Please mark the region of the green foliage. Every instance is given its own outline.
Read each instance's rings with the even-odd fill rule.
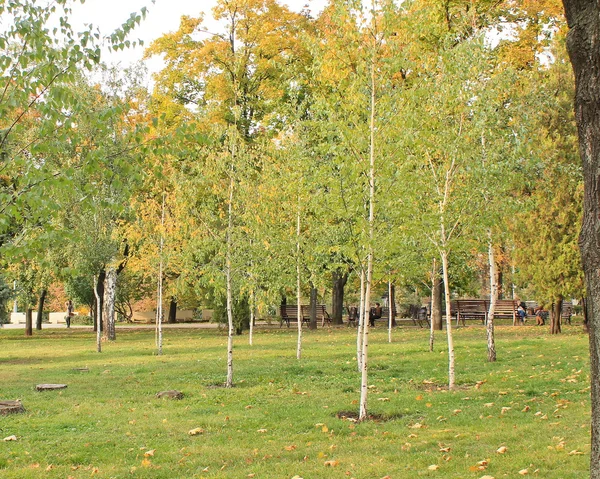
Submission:
[[[0,274],[0,324],[9,322],[9,314],[10,302],[13,297],[13,292],[11,287],[6,281],[4,275]]]
[[[248,294],[235,294],[232,303],[233,324],[237,335],[241,335],[243,331],[249,329],[250,316],[249,299]],[[217,295],[213,300],[213,321],[223,324],[228,324],[226,298],[224,295]]]

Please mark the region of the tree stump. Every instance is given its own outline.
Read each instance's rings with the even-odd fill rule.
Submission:
[[[67,384],[40,384],[36,386],[36,390],[39,391],[49,391],[63,389],[67,388]]]
[[[175,390],[170,390],[168,391],[163,391],[156,394],[156,397],[159,398],[178,399],[177,400],[183,399],[184,396],[182,392]]]
[[[20,401],[0,401],[0,415],[4,415],[16,413],[21,413],[25,411],[25,410]]]

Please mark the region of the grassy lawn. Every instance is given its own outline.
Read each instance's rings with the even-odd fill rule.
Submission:
[[[216,330],[166,330],[163,357],[154,355],[154,331],[118,331],[118,339],[96,354],[94,333],[78,330],[48,330],[25,340],[22,330],[0,330],[0,400],[22,399],[27,413],[0,417],[0,439],[16,434],[18,441],[0,441],[0,476],[4,479],[47,478],[294,478],[376,478],[518,478],[525,468],[529,477],[579,479],[589,475],[589,369],[587,337],[578,326],[566,326],[562,336],[549,336],[547,328],[503,326],[497,329],[498,363],[486,364],[485,330],[480,325],[455,330],[458,390],[450,393],[443,388],[448,376],[445,332],[437,334],[436,352],[428,353],[428,331],[410,327],[396,329],[393,343],[387,343],[387,333],[381,325],[370,334],[370,382],[369,411],[384,418],[359,424],[335,416],[342,411],[358,411],[360,379],[355,365],[355,331],[350,328],[304,332],[303,360],[295,360],[295,330],[258,330],[252,348],[246,336],[236,337],[234,355],[234,389],[221,388],[226,376],[226,335]],[[183,401],[155,399],[156,392],[176,388],[185,394]],[[61,391],[35,392],[38,383],[67,383],[69,388]],[[204,432],[191,436],[187,432],[198,427]],[[87,367],[88,373],[74,370]]]

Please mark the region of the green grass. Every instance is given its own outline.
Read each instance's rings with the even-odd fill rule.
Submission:
[[[0,417],[0,439],[15,434],[19,440],[0,443],[0,476],[4,479],[49,478],[291,478],[296,475],[305,478],[437,478],[523,477],[517,472],[528,468],[530,477],[576,479],[589,476],[589,377],[587,336],[577,327],[566,327],[562,335],[551,337],[545,328],[506,326],[497,329],[498,362],[486,363],[485,333],[481,325],[455,330],[458,391],[449,392],[443,388],[448,376],[445,332],[437,334],[436,352],[428,353],[428,331],[404,327],[394,331],[394,343],[387,343],[387,332],[380,326],[370,334],[369,411],[386,419],[358,424],[335,417],[341,411],[358,411],[360,379],[354,361],[356,342],[352,328],[304,332],[303,360],[295,360],[295,330],[258,330],[251,348],[247,336],[235,337],[234,364],[235,389],[222,389],[226,373],[226,335],[216,330],[166,330],[163,357],[154,355],[154,331],[118,331],[118,342],[104,344],[104,352],[96,354],[94,333],[77,330],[48,330],[26,340],[22,331],[0,330],[0,399],[22,399],[27,413]],[[155,399],[156,392],[174,388],[186,393],[182,401]],[[40,393],[33,389],[38,383],[67,383],[66,390]],[[193,428],[203,428],[202,435],[187,435]],[[478,469],[479,461],[488,461],[486,470]],[[505,454],[495,452],[502,446],[509,448]],[[88,366],[89,373],[73,370]]]

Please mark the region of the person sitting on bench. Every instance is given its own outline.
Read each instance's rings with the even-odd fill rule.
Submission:
[[[376,303],[376,306],[370,309],[369,316],[369,323],[371,327],[375,327],[375,319],[380,319],[382,316],[382,309],[379,303]]]

